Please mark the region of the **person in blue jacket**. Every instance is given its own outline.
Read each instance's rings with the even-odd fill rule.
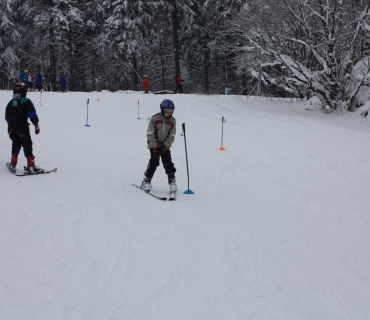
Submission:
[[[64,73],[64,70],[62,70],[60,71],[59,80],[59,84],[61,88],[62,93],[63,92],[66,92],[67,84],[67,79]]]
[[[19,81],[23,83],[28,84],[28,69],[25,69],[22,73],[18,75],[18,77]]]
[[[37,71],[36,73],[35,80],[35,89],[39,91],[42,91],[43,87],[42,82],[43,81],[42,76],[40,72],[41,71]]]

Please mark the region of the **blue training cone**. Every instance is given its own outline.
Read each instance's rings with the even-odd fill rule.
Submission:
[[[187,194],[194,194],[194,192],[193,191],[188,189],[189,190],[187,190],[184,192],[182,193]]]

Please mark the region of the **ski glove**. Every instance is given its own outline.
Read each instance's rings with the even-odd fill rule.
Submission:
[[[159,155],[162,155],[167,149],[165,145],[164,145],[160,148]]]
[[[35,133],[37,136],[40,132],[40,128],[38,124],[39,123],[34,123],[35,129]]]
[[[157,146],[156,146],[152,148],[153,152],[153,155],[155,159],[159,159],[159,151]]]

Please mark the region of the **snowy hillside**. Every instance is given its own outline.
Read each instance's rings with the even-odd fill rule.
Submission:
[[[30,93],[40,119],[41,135],[32,134],[37,165],[45,169],[58,168],[57,173],[28,177],[14,177],[4,166],[10,159],[11,142],[8,137],[5,119],[0,122],[0,269],[0,319],[13,320],[269,320],[369,320],[370,313],[370,123],[355,114],[324,115],[304,108],[314,108],[308,104],[272,101],[238,96],[154,95],[100,92],[98,103],[96,93],[45,93],[42,97],[42,108],[39,93]],[[159,201],[132,187],[132,183],[140,184],[149,158],[146,142],[147,119],[159,111],[159,105],[163,98],[171,98],[176,105],[177,135],[171,152],[177,171],[178,194],[176,203]],[[163,167],[159,167],[152,182],[155,194],[168,196],[167,179]],[[191,188],[195,195],[184,195],[187,185],[184,139],[181,135],[181,123],[186,123],[186,131]],[[0,91],[3,113],[12,92]],[[224,151],[220,151],[222,115],[226,120],[224,127]],[[89,127],[85,127],[87,99],[89,99]],[[27,163],[21,153],[18,171]],[[140,119],[136,119],[140,99]]]

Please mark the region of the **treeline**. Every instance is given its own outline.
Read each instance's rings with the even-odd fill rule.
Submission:
[[[185,80],[184,87],[185,92],[212,94],[222,93],[223,88],[228,82],[234,94],[253,94],[284,97],[288,96],[309,97],[316,94],[326,109],[332,110],[338,107],[353,108],[360,87],[367,83],[364,77],[354,76],[354,67],[369,54],[370,48],[369,34],[370,0],[168,0],[148,1],[112,0],[0,0],[0,88],[7,87],[23,69],[41,70],[49,90],[56,90],[59,70],[63,69],[69,78],[69,91],[83,91],[100,90],[142,90],[142,77],[147,74],[151,82],[150,91],[173,90],[175,74],[180,73]],[[359,72],[364,76],[369,72],[368,68]]]
[[[89,1],[61,0],[0,0],[0,38],[0,69],[1,73],[0,88],[8,87],[23,69],[41,70],[45,80],[44,86],[51,90],[57,90],[57,78],[61,69],[67,74],[69,91],[95,91],[98,84],[99,90],[142,90],[142,77],[147,74],[151,82],[151,90],[173,90],[174,86],[173,78],[176,73],[181,73],[185,81],[184,86],[186,92],[206,93],[220,93],[227,80],[237,91],[239,80],[231,48],[232,39],[225,33],[225,27],[246,1],[235,0],[203,1],[194,0],[144,1],[120,0],[93,0]]]

